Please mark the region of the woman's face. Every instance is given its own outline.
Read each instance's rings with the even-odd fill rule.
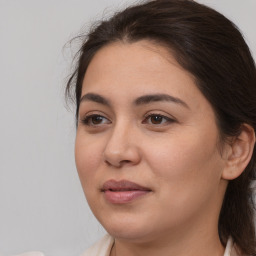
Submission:
[[[90,63],[83,82],[75,150],[77,170],[88,202],[94,214],[110,234],[117,238],[132,241],[150,241],[157,238],[181,235],[185,232],[189,234],[198,231],[206,234],[212,230],[217,232],[218,217],[227,182],[222,179],[222,172],[225,167],[225,161],[219,153],[218,132],[212,107],[196,86],[192,75],[185,71],[165,49],[146,41],[140,41],[136,43],[113,43],[99,50]]]

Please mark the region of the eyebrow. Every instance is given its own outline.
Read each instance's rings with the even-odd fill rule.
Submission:
[[[98,94],[93,93],[90,93],[83,95],[81,98],[79,103],[86,101],[90,101],[102,104],[108,106],[110,106],[110,102],[106,99],[100,95]]]
[[[148,95],[144,95],[137,98],[134,102],[135,105],[140,106],[138,105],[148,104],[154,102],[158,102],[163,101],[176,103],[181,105],[189,109],[189,107],[185,102],[178,98],[167,94],[152,94]],[[90,101],[95,102],[100,104],[105,105],[110,107],[111,105],[109,101],[109,100],[98,94],[93,93],[89,93],[84,95],[83,95],[80,100],[80,103],[86,101]]]
[[[135,100],[135,105],[150,104],[148,103],[163,101],[171,102],[179,104],[189,109],[189,107],[185,102],[178,98],[167,94],[151,94],[149,95],[145,95],[140,97]]]

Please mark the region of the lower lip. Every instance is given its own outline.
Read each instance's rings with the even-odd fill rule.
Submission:
[[[131,202],[136,199],[141,197],[144,196],[150,192],[150,191],[139,190],[129,191],[112,191],[108,190],[103,192],[107,201],[114,204],[123,204]]]

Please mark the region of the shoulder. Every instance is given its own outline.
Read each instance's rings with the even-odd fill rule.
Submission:
[[[13,256],[43,256],[45,255],[41,252],[39,252],[33,251],[35,252],[28,252],[16,255]]]
[[[103,238],[94,244],[84,252],[81,256],[108,256],[110,252],[114,242],[114,240],[110,235],[106,234]]]

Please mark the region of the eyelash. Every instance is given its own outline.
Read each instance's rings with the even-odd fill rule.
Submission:
[[[151,114],[145,115],[145,120],[144,118],[143,123],[147,123],[144,121],[146,121],[153,117],[160,117],[162,121],[164,119],[167,121],[163,122],[166,123],[172,123],[176,121],[174,119],[161,114],[153,113],[149,113]],[[159,125],[163,125],[163,123],[160,123],[161,124],[156,124],[152,123],[152,119],[151,121],[151,124],[149,124],[155,126]]]
[[[92,127],[97,127],[103,124],[107,124],[111,123],[111,121],[105,117],[101,115],[96,114],[92,114],[87,116],[83,119],[81,121],[84,125]],[[141,122],[144,124],[146,124],[149,119],[150,121],[150,118],[157,117],[159,118],[160,116],[160,120],[161,122],[159,124],[153,123],[151,119],[151,123],[148,124],[154,126],[162,125],[166,123],[171,123],[175,122],[175,120],[169,117],[165,116],[161,114],[154,113],[150,113],[150,114],[144,116],[144,120]],[[101,123],[95,124],[94,125],[92,119],[94,118],[99,118],[102,120],[106,120],[105,123],[99,122]],[[162,120],[164,120],[166,121],[162,123]]]
[[[84,125],[89,126],[97,126],[102,124],[103,123],[97,124],[93,124],[92,121],[93,118],[99,118],[103,119],[108,120],[109,124],[110,123],[112,122],[110,121],[105,117],[101,115],[97,114],[91,114],[93,115],[89,115],[87,116],[83,119],[81,121]]]

